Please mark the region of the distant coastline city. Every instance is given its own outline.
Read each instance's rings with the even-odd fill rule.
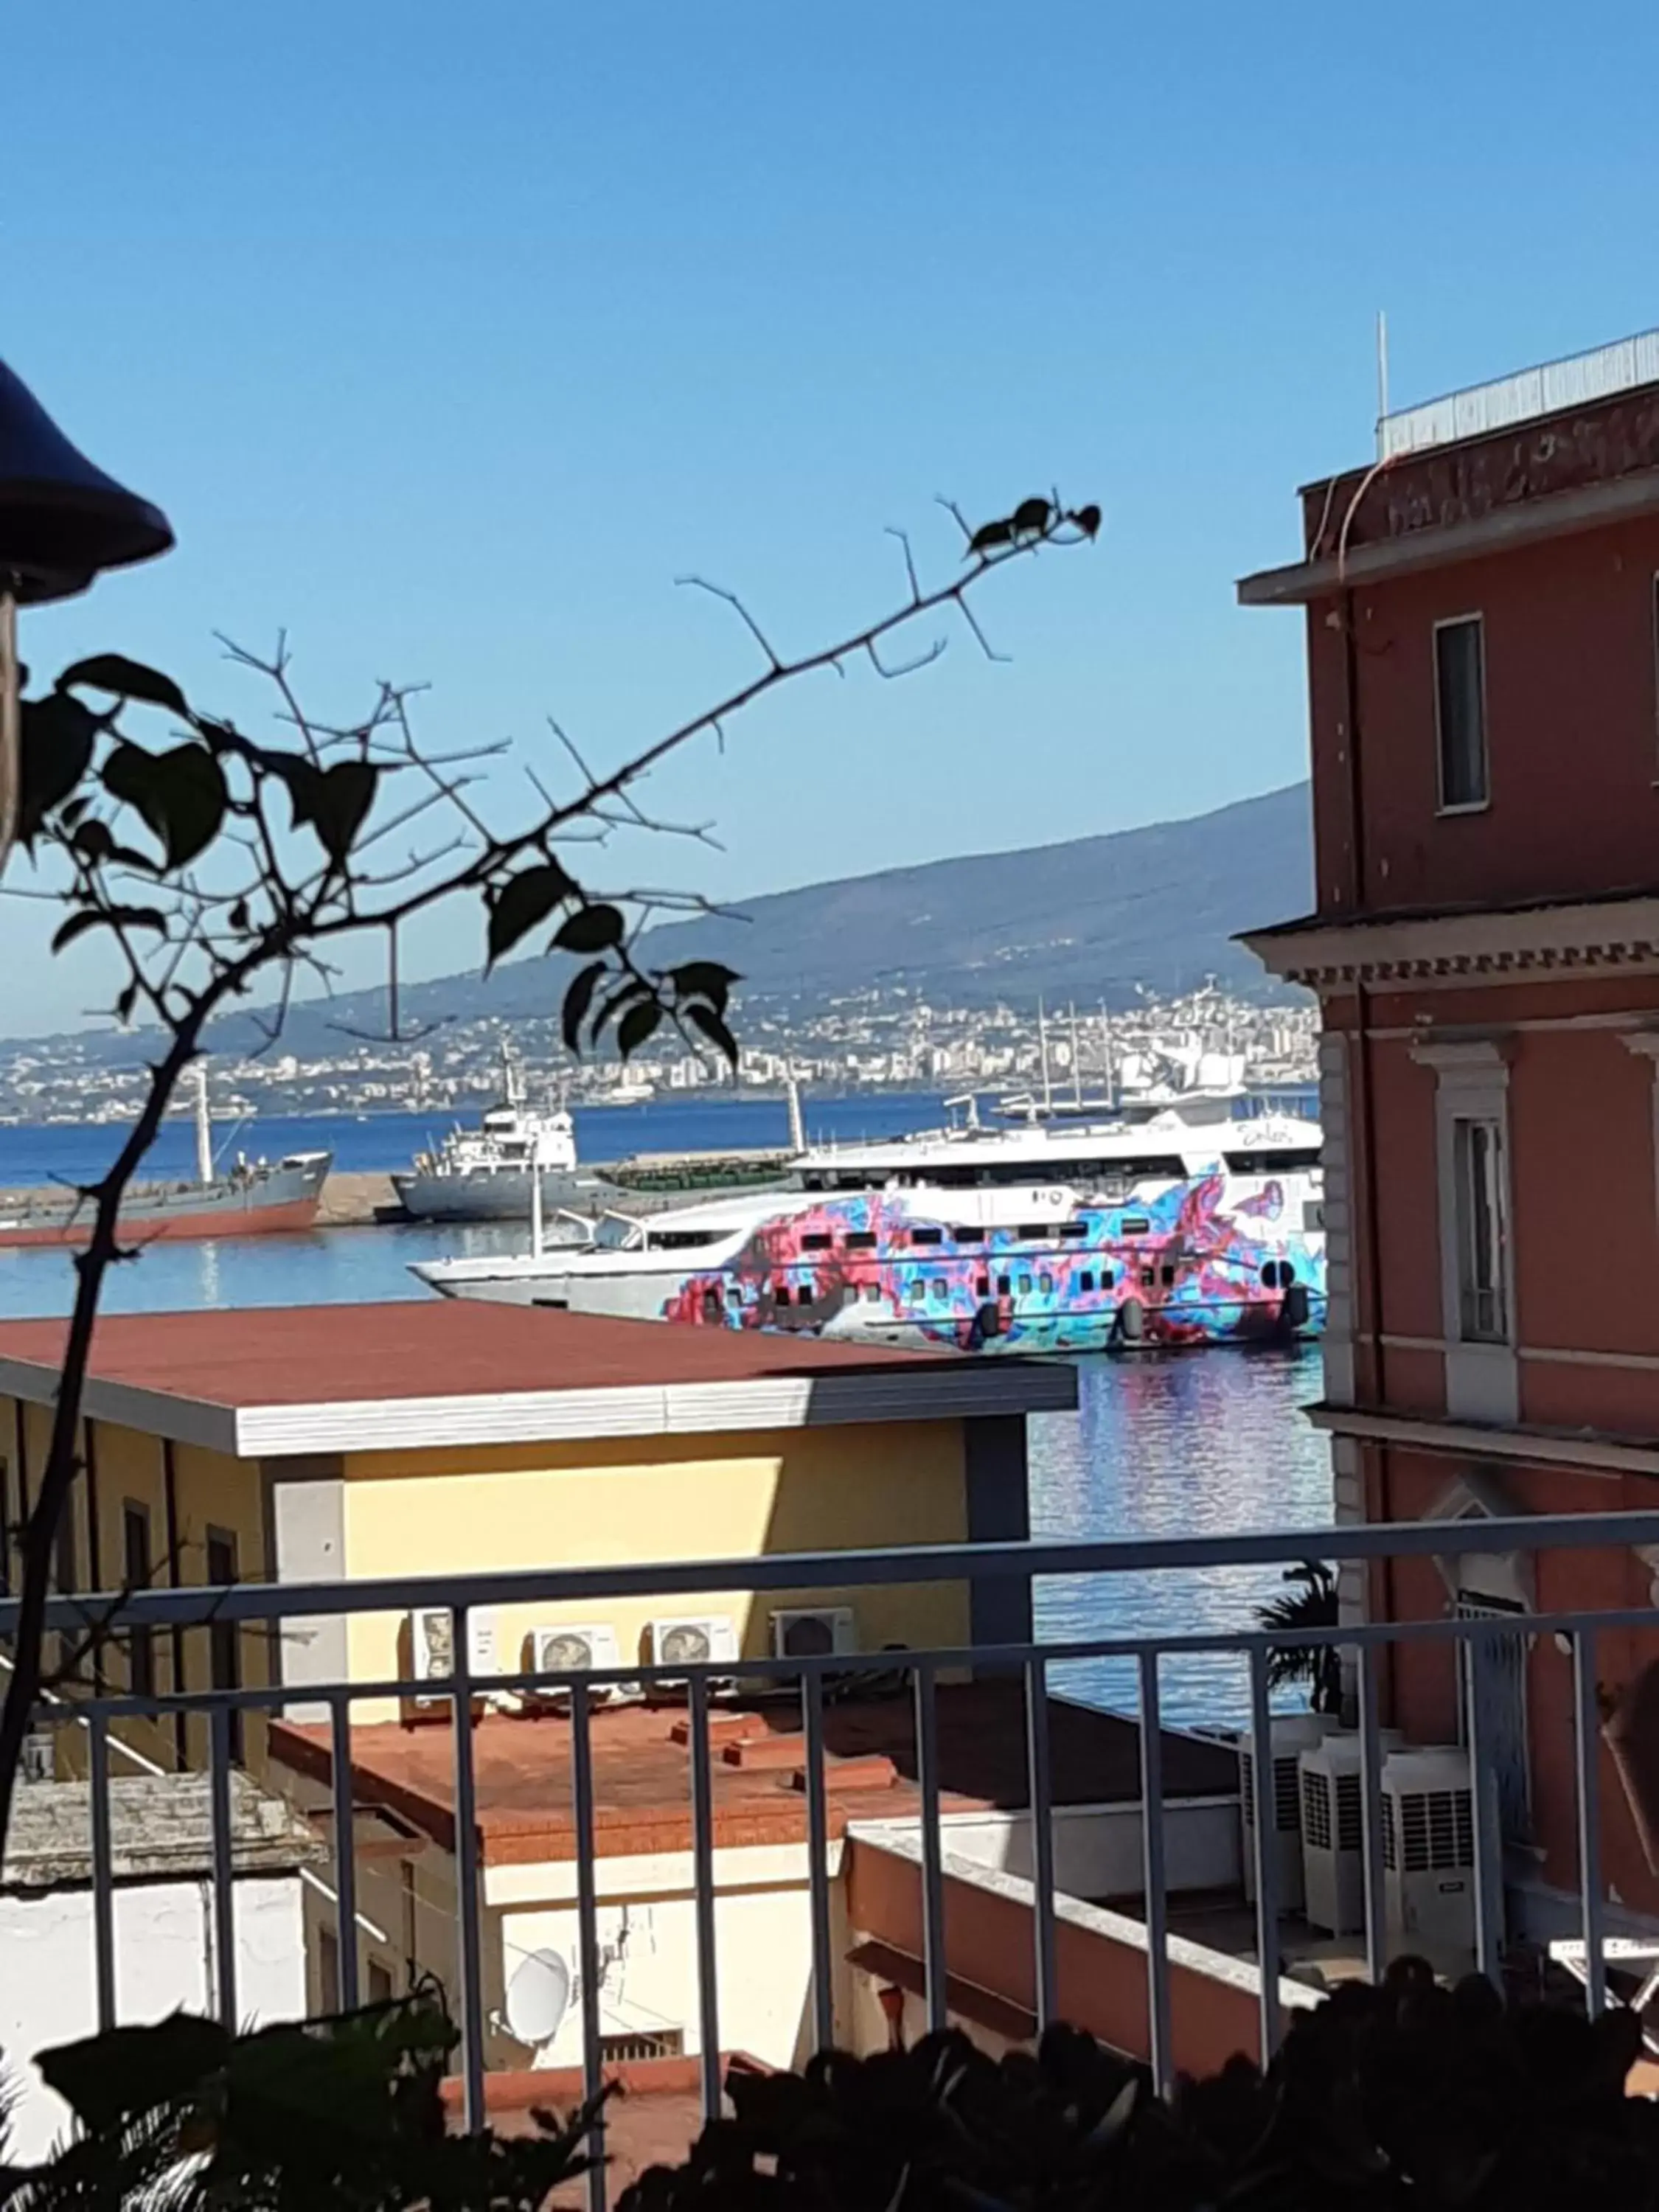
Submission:
[[[736,1075],[678,1044],[631,1060],[571,1060],[552,1017],[451,1022],[398,1043],[341,1036],[338,1052],[287,1052],[280,1036],[266,1054],[212,1054],[215,1110],[246,1118],[442,1111],[475,1107],[500,1091],[501,1043],[510,1040],[537,1091],[555,1090],[572,1105],[632,1104],[660,1094],[778,1093],[791,1081],[823,1093],[926,1090],[1041,1091],[1045,1079],[1056,1093],[1095,1100],[1168,1082],[1241,1081],[1271,1087],[1313,1080],[1318,1018],[1312,1000],[1266,1005],[1237,997],[1213,981],[1174,997],[1142,993],[1128,1008],[941,1006],[902,988],[840,995],[811,1008],[775,999],[746,1003],[739,1020],[744,1051]],[[9,1124],[124,1123],[137,1116],[146,1080],[143,1033],[132,1033],[131,1060],[114,1061],[107,1032],[89,1032],[0,1048],[0,1122]]]

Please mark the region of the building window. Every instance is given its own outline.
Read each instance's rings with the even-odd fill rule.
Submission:
[[[1489,801],[1482,618],[1477,615],[1437,623],[1435,629],[1435,672],[1440,809],[1444,811],[1484,807]]]
[[[988,1276],[980,1275],[975,1279],[975,1296],[981,1299],[988,1298],[990,1294],[990,1281]]]
[[[997,1288],[999,1297],[1006,1297],[1012,1293],[1012,1277],[1006,1273],[997,1276]]]
[[[934,1303],[945,1303],[948,1294],[946,1281],[942,1278],[936,1277],[932,1279],[931,1295]]]
[[[1456,1220],[1460,1336],[1466,1341],[1502,1344],[1509,1341],[1506,1261],[1507,1228],[1502,1123],[1495,1119],[1458,1118],[1454,1127],[1454,1191]]]
[[[1038,1287],[1040,1293],[1046,1296],[1053,1293],[1054,1285],[1052,1275],[1046,1271],[1038,1275]]]
[[[393,1976],[391,1969],[379,1960],[370,1959],[368,1968],[368,2002],[372,2005],[385,2005],[392,2002],[394,1993]]]
[[[1095,1287],[1094,1276],[1091,1271],[1085,1271],[1080,1274],[1079,1284],[1080,1292],[1085,1295],[1092,1293]]]
[[[131,1592],[148,1589],[153,1577],[149,1512],[142,1506],[129,1503],[124,1506],[124,1585]],[[155,1692],[155,1632],[148,1626],[135,1626],[127,1632],[130,1692],[136,1697],[152,1697]]]

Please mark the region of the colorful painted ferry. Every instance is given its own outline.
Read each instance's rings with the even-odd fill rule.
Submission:
[[[710,1326],[791,1330],[849,1340],[980,1351],[1065,1352],[1291,1339],[1320,1333],[1326,1317],[1321,1133],[1316,1122],[1278,1113],[1240,1116],[1241,1095],[1223,1091],[1094,1123],[1033,1122],[1013,1129],[963,1126],[884,1143],[805,1151],[795,1163],[791,1189],[732,1195],[642,1218],[605,1214],[584,1247],[418,1264],[414,1273],[441,1294]]]

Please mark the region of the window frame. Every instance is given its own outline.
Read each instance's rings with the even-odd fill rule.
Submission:
[[[1490,810],[1492,785],[1488,690],[1484,610],[1470,610],[1437,619],[1432,624],[1431,672],[1434,708],[1437,816],[1452,817],[1484,812]],[[1477,799],[1448,800],[1446,794],[1446,745],[1442,707],[1440,641],[1443,632],[1474,626],[1479,635],[1479,687],[1480,781],[1481,796]]]
[[[142,1501],[124,1498],[122,1510],[122,1585],[135,1589],[153,1587],[155,1573],[152,1516],[149,1506]],[[136,1698],[154,1698],[157,1693],[157,1631],[149,1626],[130,1627],[125,1636],[128,1693]],[[143,1577],[137,1573],[131,1537],[135,1527],[143,1529]]]

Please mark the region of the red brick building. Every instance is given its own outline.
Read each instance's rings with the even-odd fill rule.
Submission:
[[[1317,908],[1248,939],[1270,969],[1320,994],[1331,1319],[1320,1423],[1332,1433],[1338,1518],[1376,1520],[1653,1508],[1659,1501],[1659,338],[1642,338],[1386,421],[1377,461],[1304,490],[1300,559],[1242,582],[1243,602],[1306,610]],[[1596,1552],[1407,1564],[1344,1580],[1346,1616],[1431,1617],[1457,1607],[1516,1613],[1486,1686],[1513,1923],[1538,1935],[1565,1931],[1558,1910],[1575,1885],[1572,1665],[1551,1638],[1524,1633],[1530,1612],[1649,1604],[1658,1559]],[[1384,1681],[1391,1715],[1419,1742],[1463,1735],[1468,1721],[1449,1656],[1422,1645],[1396,1650]],[[1659,1887],[1610,1766],[1605,1779],[1603,1870],[1619,1927],[1659,1927]],[[1659,1651],[1659,1631],[1601,1638],[1596,1674],[1611,1697]]]

